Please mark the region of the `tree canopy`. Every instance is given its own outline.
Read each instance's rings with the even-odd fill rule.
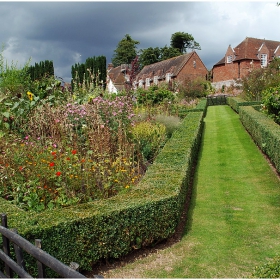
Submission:
[[[114,51],[114,55],[112,59],[112,64],[113,62],[114,67],[118,66],[122,64],[130,64],[133,59],[137,56],[137,45],[141,43],[140,42],[132,39],[132,37],[128,34],[126,34],[124,38],[118,43],[117,47]]]
[[[179,50],[181,54],[185,53],[187,49],[201,49],[200,45],[196,42],[191,34],[183,32],[175,32],[171,37],[171,47],[175,48]]]
[[[46,60],[44,61],[40,61],[39,63],[35,63],[35,65],[29,67],[28,72],[30,75],[31,80],[33,81],[42,79],[45,75],[50,76],[54,76],[54,68],[53,61]]]
[[[107,71],[106,66],[106,57],[104,56],[100,56],[96,57],[90,57],[86,59],[85,63],[79,63],[74,65],[73,64],[71,69],[72,79],[72,83],[75,79],[78,83],[82,84],[84,82],[84,78],[87,82],[93,81],[95,85],[95,83],[103,81],[103,84],[106,80]]]
[[[140,52],[140,56],[139,60],[141,68],[142,68],[146,65],[148,65],[165,60],[170,58],[173,57],[181,55],[180,51],[179,50],[172,47],[171,47],[166,46],[161,48],[157,47],[154,48],[150,47],[146,49],[141,49]]]

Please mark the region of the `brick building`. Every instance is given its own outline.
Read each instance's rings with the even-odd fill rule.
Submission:
[[[114,68],[112,63],[110,63],[108,64],[107,73],[107,82],[106,80],[107,86],[107,90],[111,93],[116,93],[119,91],[125,90],[125,84],[129,79],[127,72],[127,69],[129,69],[131,65],[123,64],[119,66],[115,67]]]
[[[181,83],[188,79],[193,80],[199,77],[201,77],[206,80],[207,79],[208,71],[204,64],[198,55],[195,51],[189,53],[162,61],[152,64],[144,66],[140,73],[136,76],[135,87],[145,88],[146,89],[152,85],[158,85],[162,83],[168,83],[172,85],[174,81]]]
[[[226,52],[224,57],[218,62],[214,65],[212,70],[213,80],[213,84],[225,85],[227,86],[231,83],[236,79],[241,78],[245,76],[254,69],[263,67],[267,67],[270,62],[276,57],[280,57],[280,41],[275,41],[245,37],[247,38],[234,48],[232,48],[230,44]]]

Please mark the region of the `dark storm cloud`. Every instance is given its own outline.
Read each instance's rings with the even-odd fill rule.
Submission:
[[[84,62],[88,57],[106,55],[107,63],[111,62],[115,50],[119,41],[128,33],[133,39],[139,41],[138,50],[143,48],[169,46],[171,35],[178,31],[186,32],[192,34],[196,41],[200,43],[202,49],[198,52],[207,68],[211,69],[213,65],[222,58],[229,44],[234,47],[247,37],[265,38],[273,40],[280,40],[276,30],[279,25],[279,19],[280,7],[276,8],[276,2],[233,2],[229,1],[223,2],[176,2],[171,2],[0,2],[0,33],[1,43],[5,44],[4,57],[10,60],[18,61],[22,66],[31,57],[31,64],[47,59],[54,61],[55,73],[69,81],[72,65],[78,62]]]

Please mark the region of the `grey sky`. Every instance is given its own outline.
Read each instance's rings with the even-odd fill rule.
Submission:
[[[230,43],[233,48],[247,37],[263,38],[271,40],[280,41],[280,7],[276,6],[277,1],[223,1],[145,2],[33,2],[0,2],[0,41],[5,47],[3,54],[5,59],[22,66],[31,58],[31,65],[44,60],[53,60],[56,74],[69,82],[71,78],[71,66],[78,62],[83,63],[89,57],[105,55],[107,59],[107,64],[110,63],[118,43],[128,33],[134,40],[141,41],[138,50],[150,47],[160,47],[169,46],[171,35],[177,31],[190,33],[201,46],[201,50],[197,51],[206,66],[210,70],[214,64],[222,58]]]

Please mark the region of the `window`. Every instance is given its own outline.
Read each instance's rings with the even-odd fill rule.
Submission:
[[[143,86],[143,80],[139,80],[139,88],[142,88]]]
[[[261,54],[260,59],[261,63],[261,67],[266,67],[267,65],[267,54]]]
[[[150,78],[146,78],[146,87],[149,87],[150,85]]]
[[[193,68],[196,68],[196,61],[194,59],[193,64]]]
[[[153,81],[156,86],[158,83],[158,76],[154,76],[154,80]]]
[[[233,55],[229,55],[228,57],[227,55],[227,63],[232,63],[233,59]]]
[[[166,76],[165,80],[166,78],[166,82],[169,82],[171,79],[171,74],[169,73],[167,73]]]

